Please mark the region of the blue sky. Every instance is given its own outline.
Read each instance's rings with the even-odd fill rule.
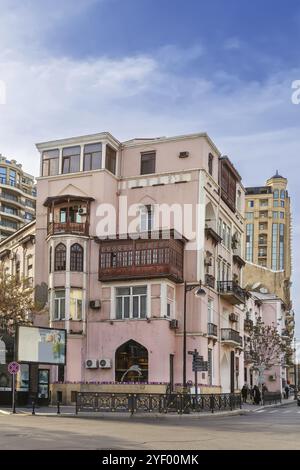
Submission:
[[[300,42],[300,3],[296,0],[286,2],[273,0],[126,0],[0,0],[0,79],[6,83],[6,104],[0,105],[0,152],[21,161],[28,171],[38,175],[38,156],[34,146],[35,142],[49,139],[108,130],[121,140],[139,136],[171,135],[206,130],[223,153],[230,156],[242,175],[245,185],[261,185],[277,170],[289,179],[289,189],[293,199],[294,285],[294,302],[296,310],[300,308],[299,254],[300,224],[299,208],[300,190],[298,182],[300,139],[300,107],[291,103],[291,83],[300,79],[299,46]]]

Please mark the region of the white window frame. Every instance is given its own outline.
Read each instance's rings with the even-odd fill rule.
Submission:
[[[154,209],[153,205],[147,204],[146,205],[142,205],[140,208],[140,232],[142,232],[151,231],[154,227]],[[150,207],[150,210],[147,209]]]
[[[148,307],[149,289],[147,284],[137,284],[133,285],[123,285],[115,286],[114,291],[114,318],[118,320],[136,320],[143,319],[141,320],[147,319],[148,315]],[[129,297],[129,317],[124,317],[124,301],[125,297]],[[122,298],[122,314],[121,318],[117,318],[117,298]],[[138,299],[138,316],[134,317],[133,314],[133,300],[136,296]],[[145,316],[141,316],[141,297],[146,297],[146,309]],[[146,288],[146,294],[133,294],[133,289],[136,287],[142,287]],[[117,290],[117,289],[121,288],[126,288],[130,290],[130,293],[126,295],[118,295]]]
[[[75,318],[71,317],[71,312],[70,315],[70,320],[81,321],[83,317],[83,293],[82,289],[76,288],[70,288],[70,308],[71,306],[71,302],[74,301],[75,301]],[[79,292],[80,290],[81,294],[81,298],[77,297],[74,295],[76,291]],[[79,306],[80,304],[80,308]]]
[[[64,321],[66,318],[66,307],[65,303],[66,299],[66,293],[65,289],[55,289],[54,293],[53,306],[53,316],[52,314],[53,321]],[[62,297],[56,297],[56,296],[58,292],[64,292],[64,296]],[[64,304],[64,314],[62,317],[61,310],[61,305]],[[58,301],[58,315],[56,315],[56,301]]]

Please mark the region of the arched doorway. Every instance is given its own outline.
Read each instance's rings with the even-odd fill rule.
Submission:
[[[123,344],[116,350],[115,359],[115,380],[118,382],[148,382],[148,352],[146,348],[134,340],[130,340]]]

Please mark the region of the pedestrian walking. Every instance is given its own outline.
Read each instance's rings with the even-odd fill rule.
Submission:
[[[247,402],[248,392],[248,388],[247,384],[243,384],[245,385],[242,387],[241,395],[242,394],[243,403],[246,403]]]
[[[289,394],[290,390],[288,385],[286,385],[285,388],[285,398],[288,399],[289,398]]]
[[[254,403],[258,405],[260,404],[261,400],[261,394],[258,386],[256,384],[254,387]]]

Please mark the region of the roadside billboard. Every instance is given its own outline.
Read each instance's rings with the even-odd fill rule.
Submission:
[[[17,333],[17,362],[63,365],[66,363],[66,329],[57,329],[40,327],[26,326],[19,326]]]

